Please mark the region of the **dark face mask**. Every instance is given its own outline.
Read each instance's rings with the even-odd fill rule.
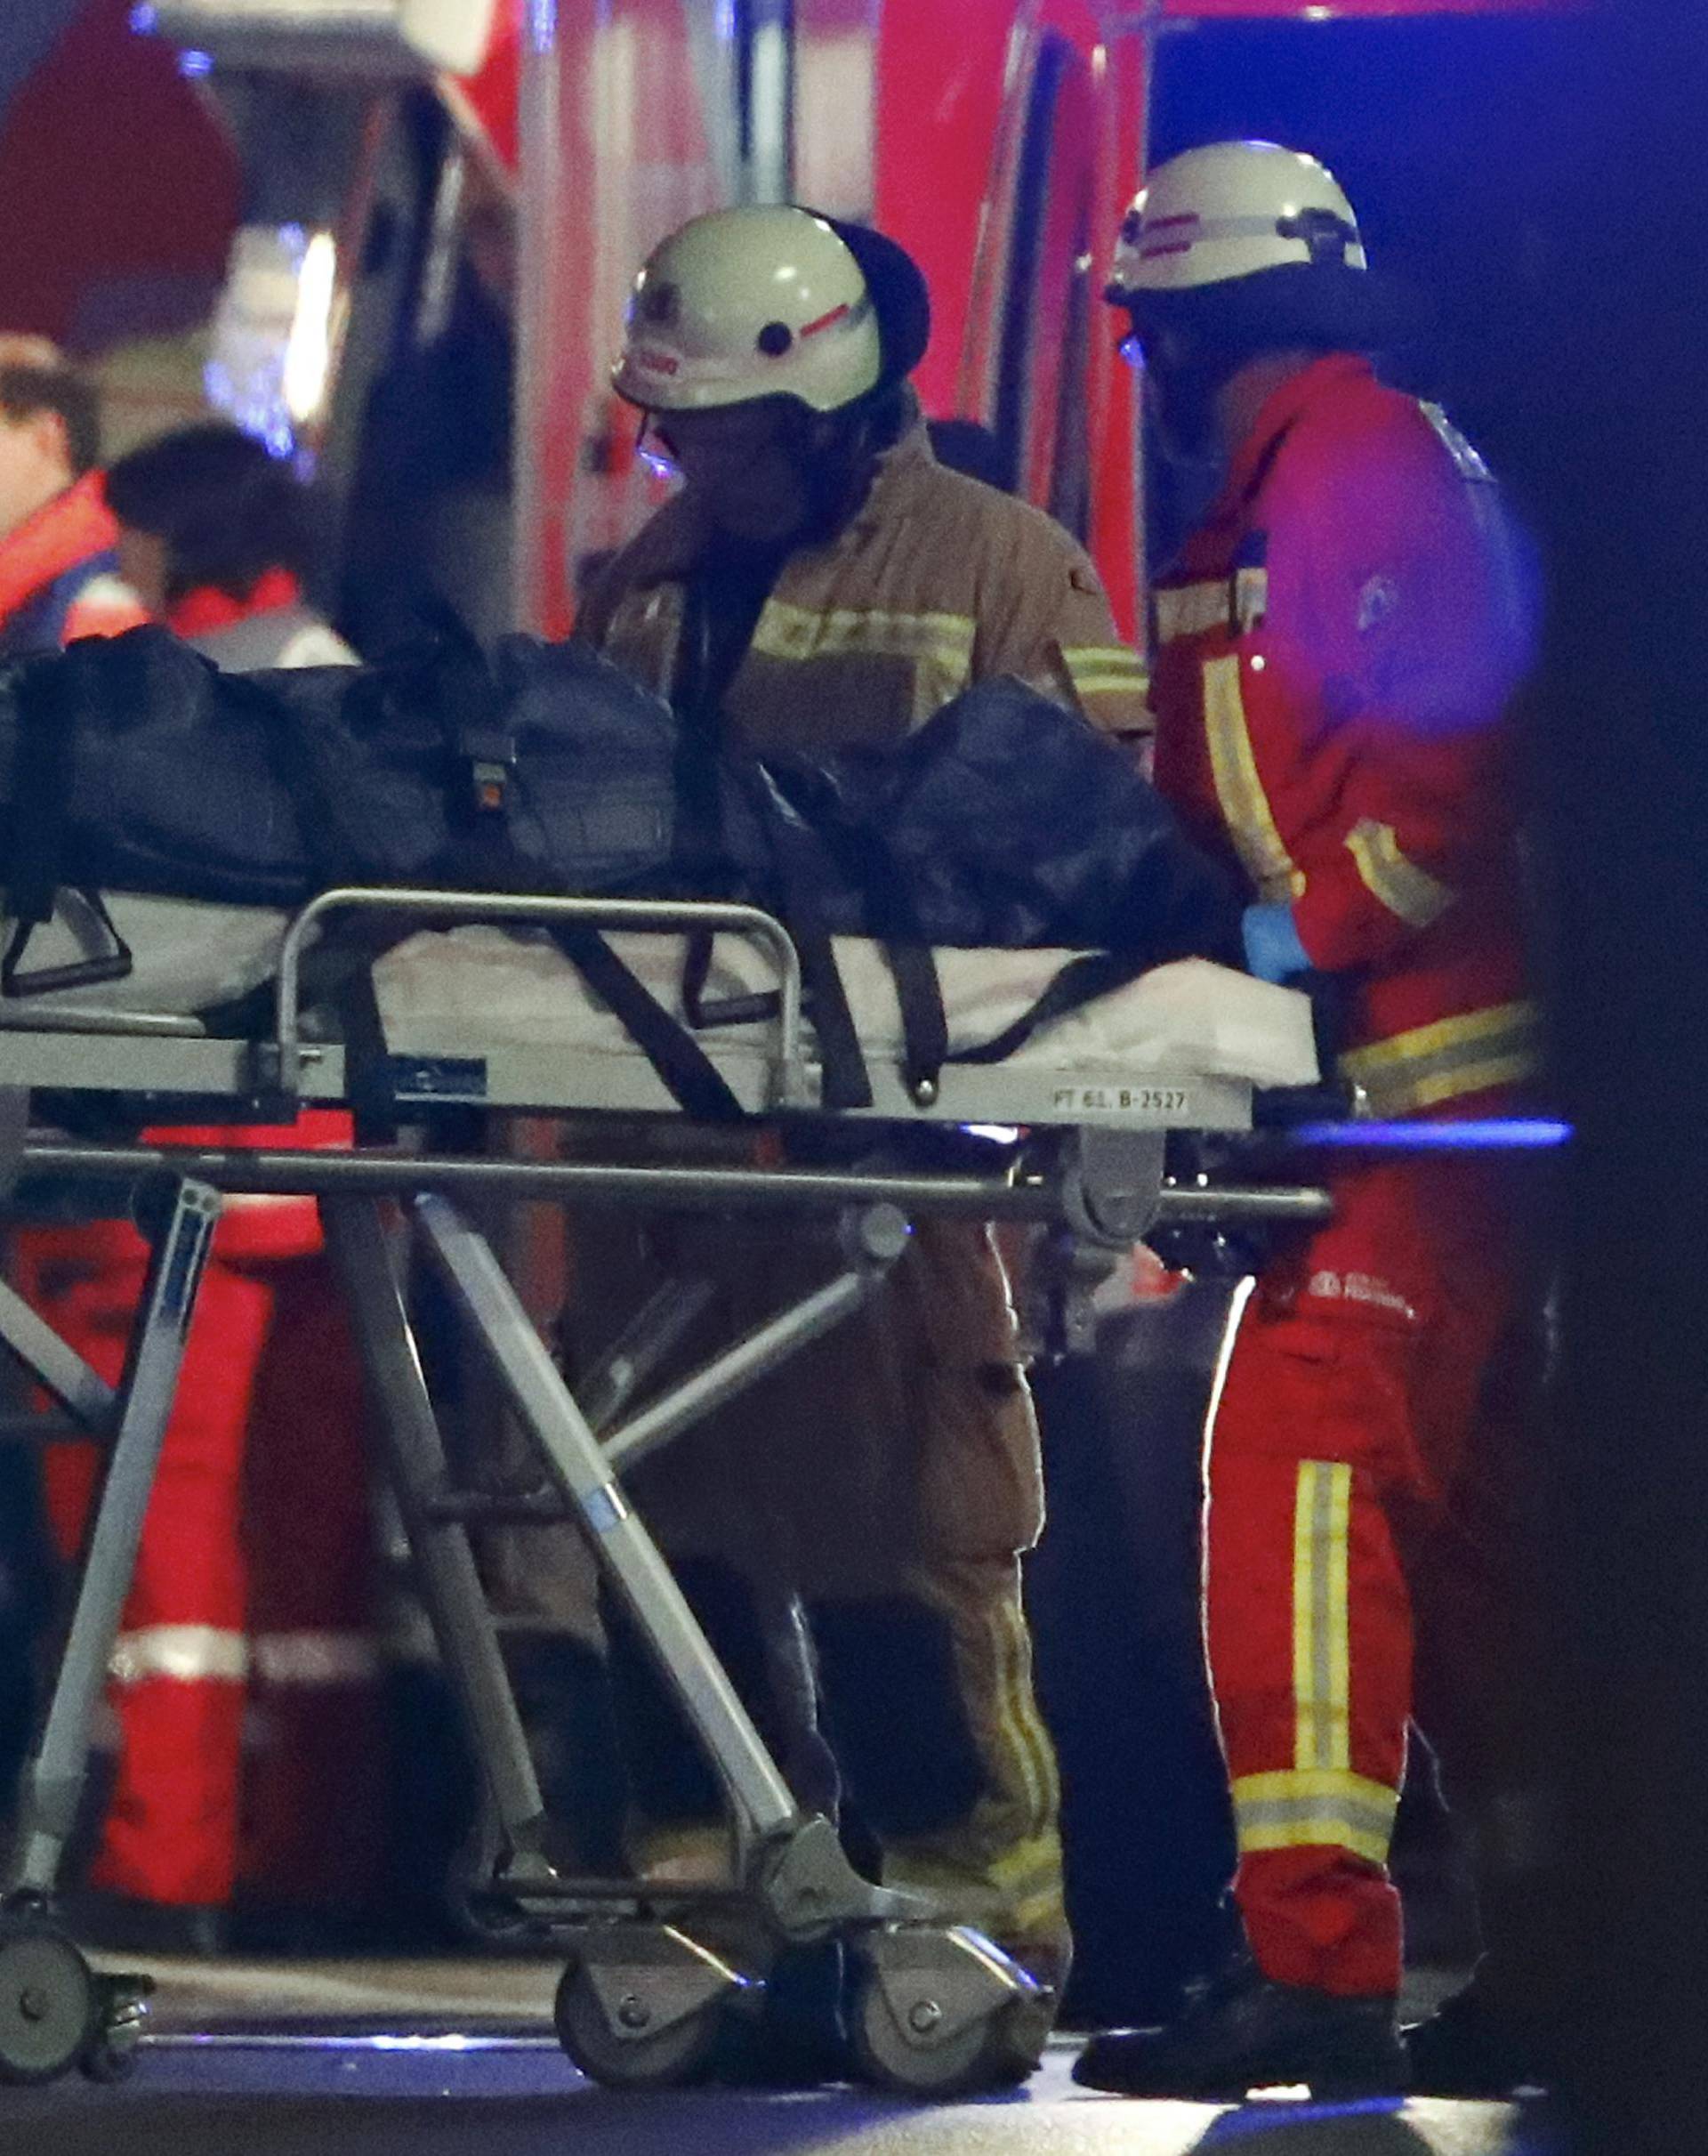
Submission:
[[[1234,356],[1209,351],[1168,328],[1140,341],[1135,329],[1134,343],[1142,343],[1146,404],[1159,448],[1170,464],[1189,472],[1202,473],[1221,464],[1223,454],[1217,438],[1216,402],[1219,393],[1239,363]]]

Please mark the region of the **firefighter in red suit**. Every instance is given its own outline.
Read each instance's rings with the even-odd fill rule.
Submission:
[[[1519,579],[1487,471],[1438,412],[1382,384],[1365,355],[1385,341],[1398,298],[1369,274],[1350,205],[1320,164],[1269,144],[1221,143],[1161,166],[1124,225],[1109,297],[1130,311],[1165,447],[1221,458],[1222,488],[1155,594],[1156,779],[1197,839],[1244,881],[1247,964],[1265,979],[1327,976],[1340,1007],[1340,1072],[1368,1114],[1386,1121],[1482,1118],[1511,1110],[1536,1065],[1536,1016],[1527,997],[1509,702],[1525,660]],[[1401,1911],[1385,1864],[1414,1711],[1440,1756],[1446,1785],[1479,1826],[1511,1810],[1514,1720],[1485,1674],[1516,1656],[1505,1467],[1518,1434],[1528,1279],[1510,1169],[1486,1154],[1351,1156],[1330,1173],[1334,1217],[1269,1262],[1244,1308],[1213,1423],[1205,1566],[1206,1641],[1237,1826],[1239,1948],[1172,2024],[1097,2039],[1078,2068],[1082,2081],[1132,2093],[1218,2095],[1278,2081],[1349,2093],[1404,2087],[1408,2066],[1396,2025]],[[1470,2012],[1489,2008],[1492,1963]]]

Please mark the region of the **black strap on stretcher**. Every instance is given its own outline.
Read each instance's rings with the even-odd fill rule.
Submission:
[[[819,1045],[824,1105],[837,1111],[870,1107],[874,1097],[860,1042],[812,878],[810,836],[768,770],[757,764],[745,773],[749,795],[762,820],[781,892],[781,912],[800,955],[803,990]]]
[[[588,926],[559,925],[552,930],[552,937],[590,987],[611,1009],[686,1113],[707,1121],[741,1120],[745,1111],[729,1086],[700,1046],[619,957],[600,933]]]
[[[836,1110],[867,1108],[874,1102],[870,1077],[816,888],[821,847],[831,855],[842,875],[861,893],[865,912],[892,973],[902,1020],[904,1078],[911,1094],[922,1102],[932,1097],[948,1051],[947,1027],[934,958],[910,899],[906,878],[882,838],[871,828],[808,823],[772,770],[757,762],[732,767],[765,833],[781,897],[779,909],[800,953],[807,1005],[819,1044],[825,1106]],[[707,938],[689,952],[683,981],[684,1006],[696,1027],[748,1023],[776,1016],[778,998],[771,992],[709,1003],[704,998],[712,947]]]
[[[509,835],[509,808],[518,763],[515,738],[503,720],[502,701],[487,658],[472,636],[462,630],[452,646],[452,663],[438,679],[440,718],[465,773],[463,803],[468,818],[455,842],[459,882],[471,881],[481,887],[528,892],[537,885],[537,874],[520,857]],[[602,933],[588,925],[548,923],[548,933],[589,988],[610,1009],[684,1112],[704,1120],[740,1120],[744,1112],[732,1090],[694,1038],[618,956]]]
[[[67,813],[73,772],[78,715],[73,663],[59,662],[25,669],[17,684],[17,733],[4,898],[9,933],[0,959],[0,997],[19,997],[112,983],[128,978],[133,968],[133,953],[119,933],[99,891],[78,884],[72,887],[106,940],[107,949],[78,962],[24,972],[25,955],[36,930],[53,918],[62,886]]]
[[[703,892],[729,874],[722,787],[727,776],[741,787],[769,852],[772,879],[782,895],[779,909],[800,956],[804,1002],[819,1042],[824,1105],[838,1110],[868,1107],[874,1099],[858,1037],[815,893],[810,862],[810,841],[769,772],[758,762],[723,758],[726,729],[721,698],[740,655],[732,644],[723,651],[721,667],[713,663],[708,594],[697,580],[690,582],[683,629],[685,680],[672,701],[677,715],[675,868],[686,888]],[[689,938],[681,981],[682,1003],[690,1025],[700,1030],[772,1016],[777,1008],[775,996],[705,1001],[714,943],[712,935],[698,932]]]
[[[1064,965],[1029,1008],[991,1039],[975,1046],[955,1051],[946,1059],[955,1065],[989,1065],[1006,1060],[1042,1028],[1130,981],[1143,967],[1131,954],[1116,951],[1100,951],[1080,955]]]

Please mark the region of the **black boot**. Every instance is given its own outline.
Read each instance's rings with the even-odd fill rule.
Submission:
[[[1393,1998],[1348,1998],[1268,1980],[1245,1955],[1195,1995],[1177,2020],[1161,2027],[1110,2032],[1092,2039],[1075,2065],[1074,2079],[1084,2086],[1128,2095],[1222,2101],[1239,2100],[1254,2087],[1303,2085],[1327,2099],[1400,2094],[1406,2087],[1406,2061],[1395,2025]]]
[[[1412,2093],[1434,2096],[1504,2101],[1519,2090],[1548,2088],[1553,2078],[1543,2045],[1533,2032],[1493,2008],[1473,1981],[1448,1998],[1433,2015],[1404,2030],[1402,2038],[1408,2057]]]

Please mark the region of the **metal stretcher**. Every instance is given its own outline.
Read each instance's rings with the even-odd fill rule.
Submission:
[[[212,1233],[226,1193],[312,1194],[342,1281],[421,1592],[485,1781],[483,1850],[466,1899],[495,1928],[530,1929],[566,1951],[556,2018],[566,2051],[589,2075],[615,2087],[669,2087],[708,2071],[731,2030],[757,2017],[777,1959],[791,1946],[837,1937],[853,1958],[850,2034],[864,2071],[880,2085],[933,2097],[1022,2079],[1041,2053],[1054,2001],[991,1942],[854,1871],[828,1819],[802,1813],[622,1487],[623,1472],[794,1355],[871,1298],[904,1250],[916,1214],[1041,1223],[1079,1250],[1121,1252],[1162,1223],[1310,1220],[1327,1209],[1322,1191],[1281,1185],[1221,1187],[1170,1175],[1169,1132],[1249,1128],[1253,1087],[1192,1073],[1112,1086],[1049,1068],[947,1068],[931,1088],[874,1068],[870,1151],[846,1167],[603,1163],[584,1142],[586,1111],[609,1110],[623,1131],[670,1102],[643,1057],[589,1079],[572,1056],[536,1049],[494,1058],[467,1042],[391,1058],[388,1109],[399,1126],[430,1136],[447,1103],[544,1114],[574,1110],[584,1135],[575,1160],[516,1159],[362,1143],[348,1152],[207,1148],[56,1135],[32,1126],[31,1106],[71,1094],[143,1124],[286,1118],[300,1105],[348,1098],[345,1048],[309,1038],[302,1002],[303,955],[332,917],[381,910],[429,925],[501,921],[738,933],[769,955],[778,993],[766,1054],[708,1052],[753,1113],[822,1123],[796,951],[782,923],[752,908],[347,889],[325,894],[292,922],[279,954],[273,1024],[261,1041],[215,1038],[179,1015],[0,1005],[0,1155],[12,1189],[20,1175],[139,1186],[155,1247],[121,1384],[110,1388],[9,1288],[0,1283],[0,1340],[109,1454],[69,1629],[42,1732],[22,1778],[20,1825],[0,1902],[0,2079],[125,2071],[145,2025],[145,1982],[94,1972],[54,1918],[53,1897]],[[472,1525],[568,1520],[577,1523],[670,1679],[726,1789],[737,1847],[737,1884],[720,1890],[563,1877],[546,1859],[542,1798],[471,1550]],[[510,1197],[818,1217],[834,1256],[829,1277],[667,1389],[648,1390],[704,1296],[691,1280],[659,1291],[573,1394],[463,1200]],[[497,1381],[538,1459],[536,1484],[501,1496],[456,1486],[423,1370],[406,1293],[407,1232],[445,1279],[469,1344]],[[968,1162],[941,1146],[945,1125],[1023,1126]]]

